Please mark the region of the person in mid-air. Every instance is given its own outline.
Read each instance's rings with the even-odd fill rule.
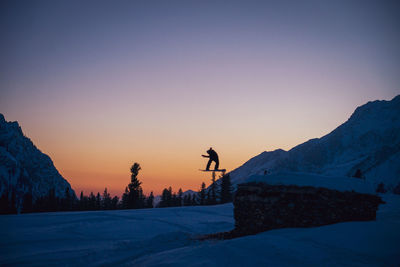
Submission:
[[[207,151],[208,155],[201,155],[204,157],[209,158],[209,160],[207,164],[206,170],[208,171],[212,162],[214,161],[215,163],[215,170],[218,170],[219,165],[219,161],[218,154],[210,147],[211,148]]]

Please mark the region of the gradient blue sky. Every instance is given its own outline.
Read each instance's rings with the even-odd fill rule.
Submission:
[[[221,166],[232,170],[262,151],[280,148],[288,149],[311,138],[323,136],[347,119],[356,107],[370,100],[389,99],[400,93],[400,33],[399,22],[400,6],[397,1],[315,1],[0,1],[0,111],[9,120],[19,121],[25,133],[44,152],[50,155],[58,169],[77,191],[101,191],[106,187],[118,195],[129,181],[129,166],[137,160],[143,167],[140,177],[145,191],[159,191],[168,186],[197,189],[203,180],[209,183],[209,177],[197,171],[207,163],[199,156],[212,145],[220,153]]]

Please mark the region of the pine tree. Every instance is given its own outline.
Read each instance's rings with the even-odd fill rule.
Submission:
[[[168,206],[170,207],[174,205],[173,201],[173,197],[172,188],[171,185],[168,189],[168,194],[167,197],[168,195],[167,203],[168,201]]]
[[[174,192],[172,195],[171,202],[171,207],[178,206],[177,200],[177,196]]]
[[[83,191],[81,191],[79,202],[79,210],[85,210],[84,199]]]
[[[137,208],[144,208],[145,206],[146,201],[146,197],[142,190],[141,186],[138,191],[138,195],[139,195],[138,199],[138,203]]]
[[[64,202],[63,206],[63,210],[69,211],[73,209],[73,198],[70,192],[70,191],[69,187],[66,187],[65,191],[65,195],[63,201]]]
[[[88,210],[95,210],[96,208],[96,198],[94,194],[92,193],[94,192],[91,192],[88,199]]]
[[[169,190],[165,188],[162,193],[161,200],[159,204],[159,207],[167,207],[171,206],[171,198],[172,198],[170,190]]]
[[[200,200],[198,199],[200,198],[198,193],[196,194],[191,194],[189,199],[190,203],[190,206],[194,206],[199,205]]]
[[[205,205],[206,203],[206,186],[204,182],[203,182],[201,186],[201,189],[199,191],[199,195],[198,193],[199,199],[199,205]]]
[[[207,193],[208,198],[207,199],[207,204],[210,205],[215,205],[217,202],[217,185],[215,179],[215,173],[213,172],[212,178],[212,182]]]
[[[83,192],[84,191],[81,191],[79,203],[79,210],[90,210],[89,203],[89,197],[84,195]]]
[[[232,188],[229,174],[225,174],[221,179],[221,184],[220,199],[220,203],[227,203],[232,201]]]
[[[153,204],[154,198],[153,192],[150,192],[150,194],[146,201],[146,207],[149,208],[153,208]]]
[[[140,165],[138,163],[134,163],[131,168],[131,182],[128,186],[128,192],[129,190],[128,197],[128,202],[127,204],[128,208],[142,208],[144,205],[144,200],[142,191],[141,186],[141,182],[137,179],[138,174],[141,169]]]
[[[102,204],[102,209],[107,210],[111,209],[112,207],[112,200],[110,195],[107,190],[107,189],[106,187],[103,193]]]
[[[191,195],[187,194],[189,195],[185,195],[183,198],[183,206],[189,206],[189,196]]]
[[[99,192],[98,192],[96,196],[95,204],[95,208],[96,210],[100,210],[101,208],[101,201],[102,203],[101,198],[101,196]]]
[[[58,198],[56,196],[54,187],[53,189],[52,187],[49,191],[47,199],[47,211],[57,211],[59,207]]]
[[[122,204],[121,204],[123,209],[128,209],[129,207],[129,191],[127,186],[125,189],[125,191],[122,196]]]
[[[183,202],[183,192],[181,188],[178,190],[177,201],[177,206],[182,206]]]
[[[112,199],[111,206],[111,208],[115,210],[115,209],[119,209],[120,208],[119,205],[119,200],[118,196],[114,196]]]

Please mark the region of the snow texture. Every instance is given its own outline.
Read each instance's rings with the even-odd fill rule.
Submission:
[[[71,193],[76,196],[70,185],[60,174],[55,167],[50,157],[40,151],[32,142],[29,138],[25,137],[18,122],[7,122],[2,114],[0,114],[0,196],[6,191],[10,192],[15,190],[17,201],[17,206],[20,206],[24,193],[31,192],[34,200],[40,197],[48,194],[50,189],[54,188],[56,196],[61,197],[65,197],[66,188],[68,187]]]
[[[265,171],[269,173],[284,172],[295,172],[317,174],[335,177],[350,177],[354,175],[357,169],[361,170],[366,180],[375,188],[382,181],[390,190],[400,182],[400,95],[389,101],[374,101],[357,108],[348,121],[343,124],[327,135],[320,138],[312,139],[287,151],[281,149],[269,152],[264,152],[248,161],[230,173],[232,184],[246,183],[251,175],[263,175]]]
[[[362,222],[349,222],[311,228],[290,228],[273,230],[250,236],[229,240],[199,241],[193,238],[200,234],[231,230],[234,226],[232,204],[213,206],[205,206],[135,210],[85,212],[65,212],[0,216],[0,265],[33,265],[37,266],[62,265],[84,266],[89,265],[170,266],[335,266],[398,266],[400,262],[400,196],[385,193],[383,197],[386,204],[380,205],[376,221]]]

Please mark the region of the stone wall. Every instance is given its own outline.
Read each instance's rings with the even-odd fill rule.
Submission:
[[[229,233],[226,233],[221,237],[226,238],[256,233],[272,229],[291,227],[309,227],[318,226],[341,222],[352,221],[366,221],[375,219],[379,204],[384,203],[381,198],[375,195],[363,194],[355,192],[342,192],[335,190],[305,186],[285,185],[270,185],[262,183],[249,183],[239,185],[234,200],[234,207],[235,229]]]

